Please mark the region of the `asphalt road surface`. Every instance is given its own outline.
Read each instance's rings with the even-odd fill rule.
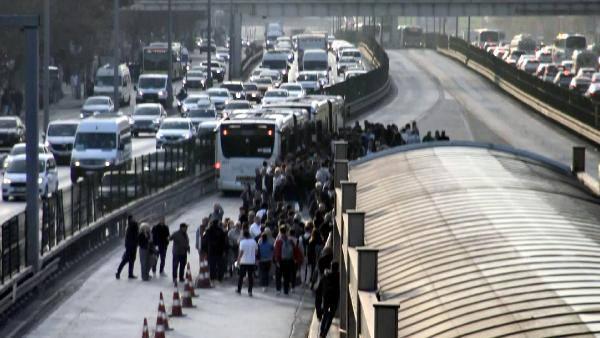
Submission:
[[[570,166],[573,146],[581,145],[586,147],[586,171],[597,178],[599,156],[596,145],[548,120],[503,92],[484,78],[455,61],[430,50],[410,49],[389,51],[390,63],[390,73],[394,86],[390,95],[375,107],[356,119],[387,124],[395,123],[401,126],[416,119],[422,138],[427,131],[444,130],[452,140],[467,140],[507,145],[537,153]]]

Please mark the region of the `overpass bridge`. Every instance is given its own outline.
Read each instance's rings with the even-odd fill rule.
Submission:
[[[212,0],[211,5],[216,9],[230,10],[231,6],[245,16],[272,17],[291,17],[314,16],[330,17],[337,16],[411,16],[434,17],[475,16],[551,15],[592,15],[600,13],[600,2],[596,0]],[[141,11],[166,11],[170,0],[135,0],[128,10]],[[209,0],[172,0],[172,10],[179,11],[205,11]]]

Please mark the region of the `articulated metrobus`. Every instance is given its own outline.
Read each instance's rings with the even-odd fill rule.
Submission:
[[[253,184],[255,176],[255,169],[261,167],[263,162],[274,163],[279,160],[284,152],[287,134],[285,129],[292,127],[289,120],[278,118],[237,118],[222,121],[217,128],[216,143],[216,162],[215,167],[218,172],[217,186],[220,191],[242,191],[247,184]]]
[[[484,48],[484,45],[487,43],[499,44],[503,39],[504,41],[505,35],[503,31],[492,29],[483,28],[485,29],[478,29],[474,31],[474,36],[471,38],[474,38],[473,44],[480,48]]]
[[[398,26],[398,30],[400,41],[400,46],[403,48],[420,48],[424,46],[423,31],[421,27],[415,26],[409,26],[404,25]]]
[[[169,57],[167,43],[157,42],[143,48],[142,59],[142,73],[167,73],[169,69]],[[177,79],[183,77],[184,71],[184,66],[182,66],[181,55],[181,45],[177,43],[172,43],[172,60],[173,78]]]

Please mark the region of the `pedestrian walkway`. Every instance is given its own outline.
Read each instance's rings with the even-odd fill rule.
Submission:
[[[164,294],[167,312],[170,312],[174,290],[171,275],[171,247],[168,248],[166,269],[168,277],[157,277],[147,282],[140,281],[139,255],[134,270],[139,279],[127,280],[126,268],[119,281],[115,279],[115,272],[123,254],[123,247],[120,246],[106,257],[106,262],[95,271],[74,294],[56,308],[54,312],[50,315],[29,333],[28,337],[84,337],[88,338],[101,337],[132,337],[141,336],[144,316],[148,319],[151,333],[155,326],[160,291]],[[199,297],[192,299],[196,308],[183,310],[185,318],[169,318],[169,326],[175,329],[166,333],[166,337],[203,337],[218,338],[245,337],[278,338],[291,336],[292,328],[298,326],[299,310],[314,302],[310,290],[297,289],[297,294],[288,297],[276,296],[273,289],[264,293],[257,287],[253,298],[249,297],[244,288],[241,295],[235,294],[235,280],[222,282],[211,289],[195,289]],[[194,248],[194,234],[202,218],[211,212],[214,202],[220,203],[225,211],[225,217],[237,217],[239,198],[222,198],[218,195],[212,195],[195,204],[186,206],[180,215],[167,215],[167,221],[171,232],[177,230],[181,222],[189,223],[188,234],[193,249],[189,258],[194,279],[199,272],[199,260]],[[150,221],[153,225],[157,220],[148,220],[138,217],[138,221]]]

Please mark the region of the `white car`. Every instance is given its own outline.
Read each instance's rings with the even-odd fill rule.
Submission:
[[[204,93],[200,94],[194,94],[190,95],[183,100],[181,107],[181,113],[185,114],[188,111],[194,109],[198,107],[199,102],[204,102],[208,101],[210,103],[211,100],[209,95],[208,95]]]
[[[230,57],[230,54],[229,49],[222,47],[217,47],[216,51],[215,56],[218,61],[224,62],[228,62]]]
[[[228,89],[222,88],[212,88],[206,91],[206,92],[210,98],[211,102],[215,105],[215,107],[219,110],[223,109],[224,107],[228,102],[233,100],[233,98],[231,94]]]
[[[367,72],[366,70],[354,69],[350,70],[347,70],[344,75],[344,80],[347,80],[353,77],[355,77],[359,75],[366,74]]]
[[[287,90],[281,89],[271,89],[266,92],[263,98],[262,102],[263,104],[267,104],[285,101],[289,99],[289,94]]]
[[[2,197],[3,201],[7,201],[11,198],[26,198],[26,169],[27,171],[26,154],[15,156],[7,168],[2,181]],[[39,171],[38,184],[40,197],[48,197],[57,191],[59,186],[57,165],[52,154],[39,154]]]
[[[290,97],[296,98],[300,98],[305,96],[306,94],[301,84],[297,83],[285,83],[281,85],[279,89],[287,90]]]
[[[185,77],[182,81],[184,87],[188,94],[205,90],[206,88],[206,83],[207,79],[206,72],[199,70],[191,70],[187,72]]]
[[[83,119],[94,115],[101,114],[110,113],[114,112],[114,104],[112,100],[109,96],[94,96],[87,98],[83,105],[80,116]]]
[[[208,106],[201,106],[191,110],[187,112],[185,116],[191,120],[195,128],[200,124],[204,122],[215,121],[217,118],[217,112],[215,107],[212,104]]]
[[[137,104],[133,112],[132,119],[133,123],[131,125],[132,134],[134,137],[138,136],[139,132],[147,132],[156,133],[160,127],[163,120],[167,117],[167,112],[160,103],[144,103],[142,104]]]
[[[195,129],[190,118],[166,118],[163,122],[159,130],[156,135],[156,149],[161,149],[167,146],[179,145],[193,140],[195,133]]]
[[[281,72],[277,70],[263,69],[261,72],[260,77],[262,78],[267,77],[272,79],[273,85],[273,86],[277,88],[282,83],[283,79],[283,77]]]
[[[354,57],[349,56],[345,56],[341,58],[340,59],[337,64],[337,75],[339,76],[344,73],[347,69],[357,67],[358,63]]]
[[[5,170],[10,164],[14,158],[19,156],[21,155],[25,155],[26,151],[26,143],[19,143],[14,145],[8,155],[5,157],[2,168]],[[46,154],[50,154],[50,152],[47,147],[43,144],[39,144],[38,147],[38,153],[41,155]]]
[[[75,137],[80,121],[78,120],[56,120],[49,123],[46,134],[45,141],[45,145],[54,156],[57,163],[64,163],[68,164],[70,160],[73,147],[75,141]]]
[[[312,93],[316,92],[320,90],[322,86],[319,80],[319,72],[313,71],[305,71],[299,73],[295,82],[300,83],[304,90],[308,93]]]
[[[225,105],[222,112],[222,116],[225,117],[229,116],[236,113],[247,111],[253,109],[252,105],[249,101],[245,100],[235,100],[237,101],[232,101]]]

